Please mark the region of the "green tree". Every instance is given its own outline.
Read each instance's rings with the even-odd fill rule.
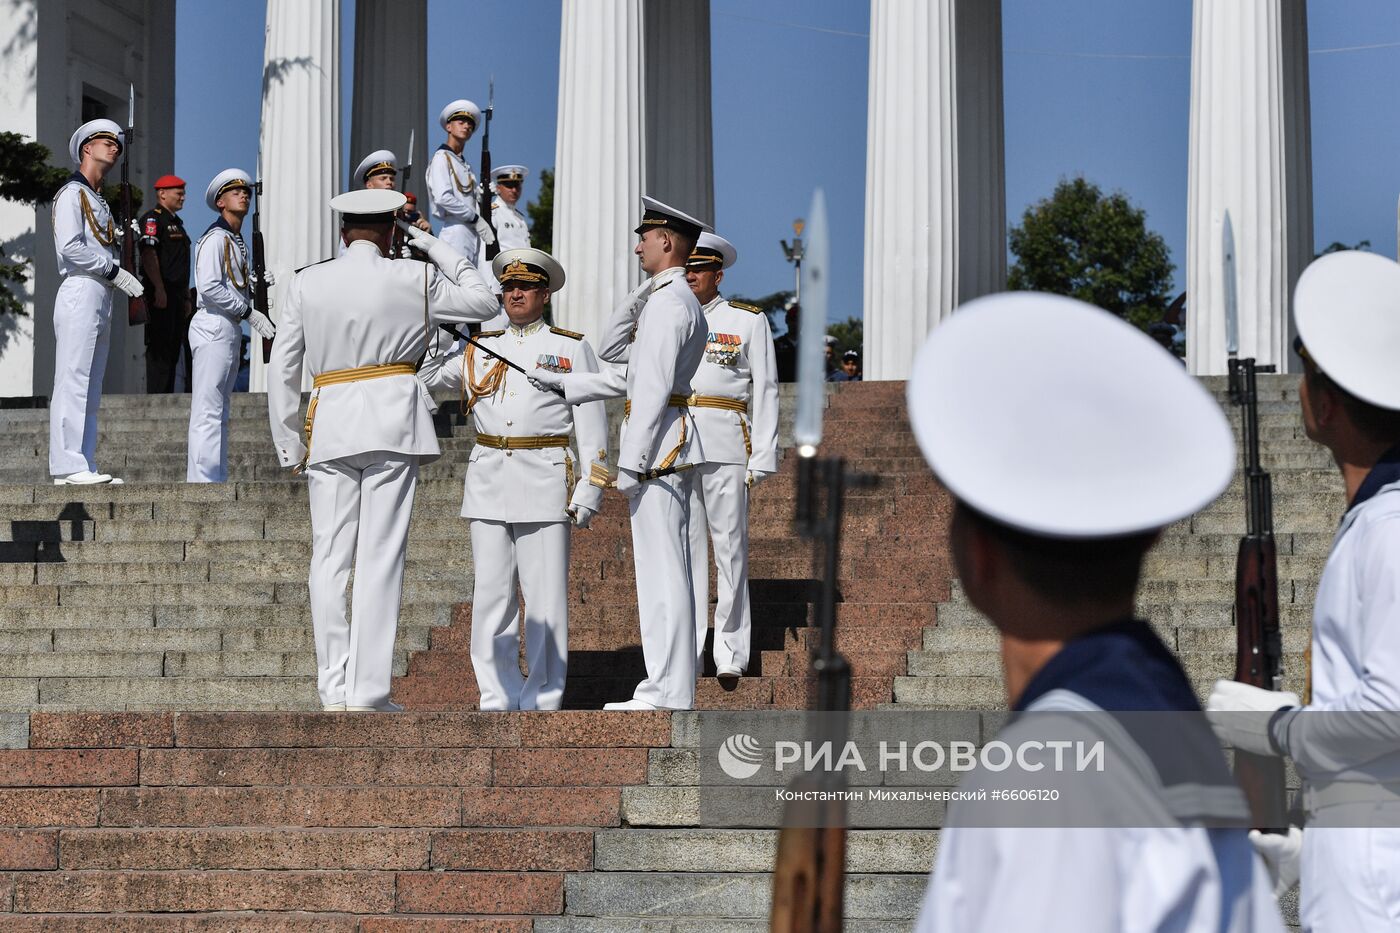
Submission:
[[[842,322],[834,323],[828,326],[827,331],[828,335],[836,338],[835,356],[839,361],[841,354],[848,350],[863,352],[863,320],[852,316]]]
[[[1016,290],[1034,290],[1071,296],[1103,308],[1144,329],[1161,320],[1169,302],[1173,266],[1166,243],[1160,235],[1147,229],[1145,212],[1118,192],[1105,196],[1099,187],[1080,177],[1061,181],[1050,197],[1029,207],[1009,236],[1010,250],[1016,258],[1008,277],[1008,286]]]
[[[1365,239],[1355,244],[1350,246],[1338,241],[1333,242],[1315,256],[1315,258],[1337,252],[1350,250],[1363,251],[1370,250],[1372,244],[1369,239]]]
[[[0,132],[0,198],[31,206],[49,203],[69,173],[48,164],[50,153],[48,148],[17,133]],[[2,243],[0,247],[0,314],[26,315],[21,295],[25,292],[29,277],[29,259],[11,259],[7,252],[13,249],[13,243]]]
[[[787,308],[794,295],[793,290],[783,290],[761,297],[747,297],[739,295],[728,296],[730,300],[739,301],[762,309],[768,320],[770,331],[776,334],[780,328],[780,322],[783,322]]]
[[[551,169],[542,169],[540,173],[540,187],[537,199],[527,203],[527,211],[531,222],[530,238],[531,246],[552,255],[553,199],[554,175]]]

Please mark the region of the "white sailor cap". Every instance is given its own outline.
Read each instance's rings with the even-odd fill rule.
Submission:
[[[332,210],[342,214],[342,223],[358,221],[386,223],[392,221],[394,214],[407,203],[407,197],[401,192],[390,189],[367,189],[361,188],[344,193],[332,198],[329,204]]]
[[[1232,431],[1219,405],[1173,356],[1139,330],[1097,307],[1067,297],[1016,291],[970,301],[933,332],[916,357],[907,390],[910,419],[917,442],[937,476],[958,499],[998,522],[1039,536],[1072,539],[1112,537],[1151,531],[1190,515],[1214,500],[1231,481],[1236,463]]]
[[[212,210],[217,211],[216,203],[219,197],[228,190],[240,187],[247,188],[251,196],[252,187],[251,176],[245,171],[235,168],[228,168],[217,174],[207,187],[205,197],[206,205]]]
[[[106,138],[113,139],[120,149],[124,149],[124,132],[117,123],[109,119],[100,118],[86,122],[75,131],[70,138],[69,151],[71,160],[76,164],[81,163],[81,149],[85,143],[94,138]]]
[[[563,267],[549,254],[535,248],[516,248],[500,252],[492,262],[492,271],[499,282],[520,281],[532,284],[545,284],[551,293],[559,291],[565,283],[565,273]]]
[[[439,121],[442,128],[446,129],[448,122],[457,117],[464,117],[469,120],[473,129],[480,125],[481,117],[481,111],[475,103],[466,99],[458,99],[445,106],[440,112]]]
[[[696,246],[686,263],[687,268],[698,269],[705,269],[713,265],[719,265],[723,270],[730,267],[737,261],[737,250],[729,241],[711,232],[701,232],[698,238]]]
[[[1400,265],[1383,256],[1363,251],[1343,251],[1321,256],[1304,270],[1295,289],[1293,310],[1299,341],[1296,348],[1338,385],[1361,400],[1386,409],[1400,409]]]
[[[505,165],[494,168],[491,176],[493,181],[522,181],[529,172],[527,167],[520,165]]]
[[[652,197],[643,196],[643,218],[634,232],[640,234],[651,227],[663,227],[672,229],[691,239],[697,239],[702,231],[713,231],[711,227],[703,222]]]
[[[398,166],[397,159],[394,153],[386,149],[381,149],[373,152],[366,156],[356,168],[353,174],[353,184],[363,187],[371,176],[388,173],[397,173]]]

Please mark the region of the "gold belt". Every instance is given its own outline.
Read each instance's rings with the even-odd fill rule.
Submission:
[[[359,367],[327,371],[314,376],[313,385],[315,390],[328,386],[398,375],[415,375],[416,367],[410,363],[390,363],[388,364],[373,364]],[[308,407],[304,427],[306,453],[294,471],[299,473],[305,470],[310,455],[315,415],[318,404],[318,391],[313,391]]]
[[[569,435],[513,436],[503,436],[484,434],[476,434],[476,443],[489,448],[507,450],[559,448],[567,448],[569,444]]]
[[[692,395],[687,403],[692,407],[718,409],[737,412],[744,414],[748,414],[748,403],[740,399],[721,396]]]
[[[694,396],[689,396],[677,394],[671,394],[668,398],[667,407],[680,408],[684,408],[688,406]],[[624,417],[630,417],[632,403],[629,398],[624,404]]]

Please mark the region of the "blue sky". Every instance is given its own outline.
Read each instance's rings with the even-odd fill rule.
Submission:
[[[832,227],[832,317],[860,314],[869,10],[866,0],[711,0],[717,229],[739,247],[741,260],[726,276],[726,291],[754,296],[791,286],[792,274],[779,245],[819,184],[826,189]],[[1182,0],[1003,0],[1007,210],[1011,224],[1064,177],[1082,174],[1107,190],[1121,190],[1147,212],[1149,226],[1167,238],[1179,285],[1184,279],[1190,67],[1191,4]],[[1311,0],[1309,12],[1315,235],[1317,246],[1369,239],[1377,252],[1396,255],[1396,197],[1400,187],[1400,6],[1392,0]],[[444,102],[462,95],[484,102],[489,75],[496,77],[495,163],[520,162],[535,170],[524,192],[533,199],[538,169],[554,163],[559,37],[559,0],[429,0],[429,144],[438,143],[436,113]],[[177,7],[176,166],[196,194],[223,167],[256,165],[264,12],[260,0],[179,0]],[[354,3],[343,0],[344,162],[352,164],[364,154],[348,152]],[[186,225],[200,231],[213,219],[198,197],[190,197]]]

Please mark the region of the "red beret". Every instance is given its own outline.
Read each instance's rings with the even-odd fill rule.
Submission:
[[[168,174],[158,178],[153,187],[158,190],[161,189],[186,187],[186,182],[177,176],[172,174]]]
[[[406,193],[407,203],[412,204],[416,204],[416,195],[410,192]]]

